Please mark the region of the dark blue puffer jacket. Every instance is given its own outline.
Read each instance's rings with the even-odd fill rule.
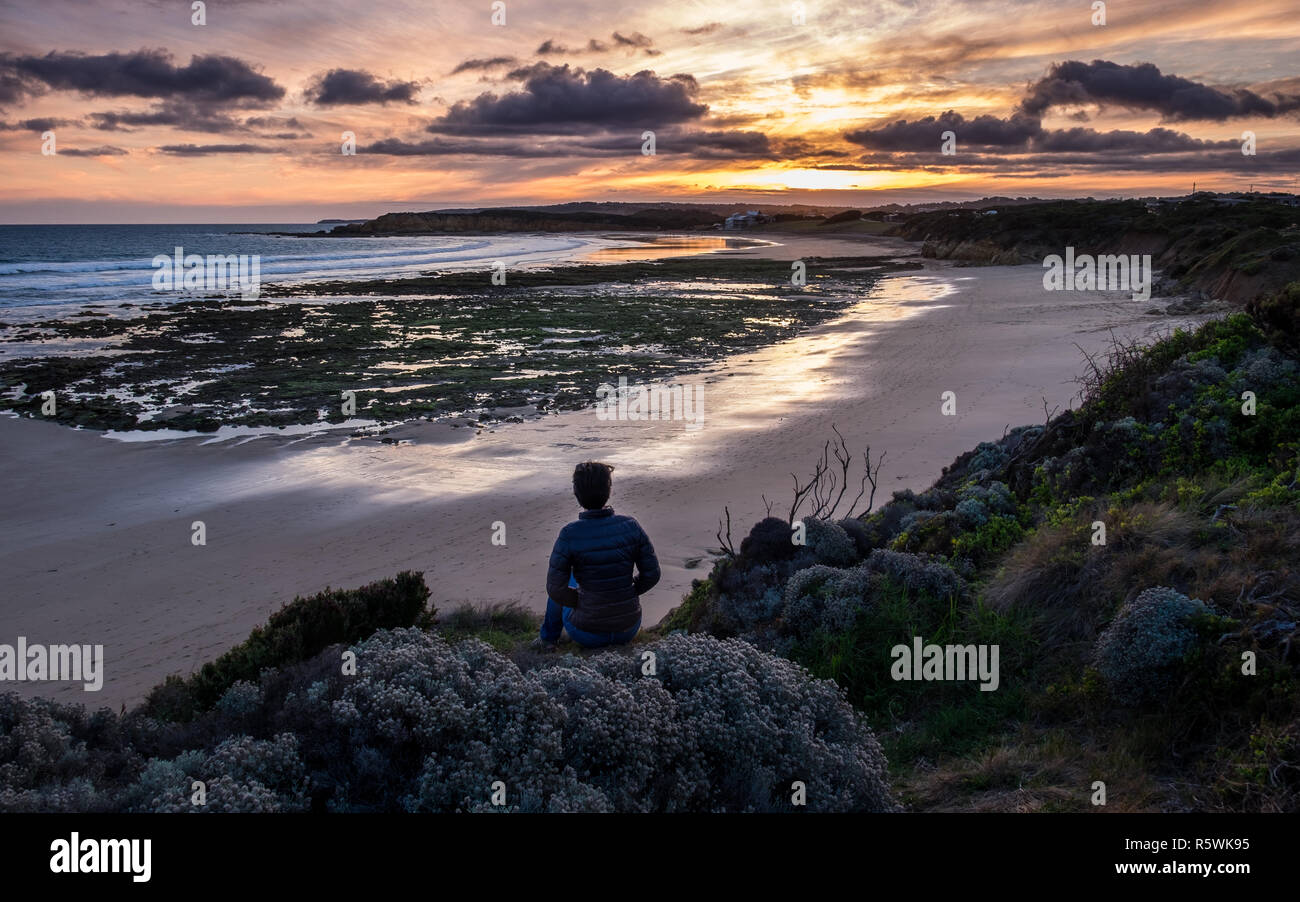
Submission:
[[[550,557],[547,580],[547,594],[561,605],[575,608],[570,620],[577,629],[598,633],[621,632],[635,627],[641,615],[638,596],[650,590],[660,579],[660,568],[649,537],[634,518],[615,514],[611,507],[585,511],[561,529]],[[579,588],[575,590],[568,585],[571,572],[575,577]],[[632,577],[634,565],[638,576]]]

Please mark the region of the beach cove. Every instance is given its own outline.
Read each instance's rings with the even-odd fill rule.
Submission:
[[[254,438],[248,435],[126,441],[29,419],[0,418],[7,516],[0,523],[0,570],[6,581],[0,640],[22,634],[34,642],[103,644],[104,685],[91,704],[134,704],[168,674],[186,674],[236,644],[281,604],[328,587],[352,587],[408,569],[423,570],[437,607],[518,601],[539,612],[544,605],[544,565],[557,530],[577,513],[568,485],[573,463],[593,457],[615,465],[614,508],[639,519],[654,541],[665,576],[642,601],[647,625],[657,622],[708,569],[723,508],[730,508],[736,543],[764,512],[763,495],[784,515],[792,472],[806,477],[835,424],[855,449],[886,453],[878,505],[895,489],[923,489],[960,453],[1017,425],[1042,422],[1048,409],[1069,406],[1085,352],[1101,352],[1116,337],[1147,337],[1198,320],[1151,316],[1125,292],[1044,292],[1037,266],[961,268],[926,260],[918,271],[884,275],[863,299],[794,338],[740,353],[685,378],[704,387],[708,416],[697,430],[680,421],[600,419],[594,407],[482,427],[419,421],[392,428],[380,438],[352,438],[347,430]],[[863,243],[792,237],[778,245],[729,252],[780,260],[863,251]],[[88,702],[78,685],[22,683],[17,692]],[[876,239],[881,257],[914,255],[914,245]],[[951,390],[957,414],[942,415],[940,397]],[[203,522],[206,545],[191,544],[193,523]],[[491,542],[496,522],[505,523],[505,545]]]

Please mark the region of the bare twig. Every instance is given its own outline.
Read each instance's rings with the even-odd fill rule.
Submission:
[[[716,536],[718,540],[720,549],[729,557],[735,558],[737,553],[732,540],[731,533],[731,519],[729,511],[729,507],[724,506],[725,518],[725,539],[724,536],[724,527],[721,517],[719,521],[719,526]]]

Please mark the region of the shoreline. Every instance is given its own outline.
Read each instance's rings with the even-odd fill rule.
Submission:
[[[736,355],[698,374],[708,396],[704,428],[692,431],[679,421],[601,422],[590,408],[553,414],[494,430],[415,422],[389,431],[396,444],[325,434],[290,440],[121,442],[28,419],[0,419],[0,448],[11,463],[0,482],[10,504],[0,531],[0,562],[15,602],[0,612],[0,641],[24,634],[31,642],[85,642],[105,645],[105,687],[99,694],[60,684],[17,684],[17,692],[96,706],[137,702],[169,673],[186,674],[236,644],[284,602],[329,587],[349,588],[408,569],[424,570],[436,607],[512,600],[542,610],[545,561],[556,531],[577,513],[567,486],[573,463],[591,457],[615,464],[614,508],[639,519],[654,541],[665,576],[643,600],[644,624],[656,623],[708,569],[719,517],[728,505],[737,542],[763,514],[762,494],[784,514],[791,471],[806,476],[834,422],[855,449],[887,453],[877,505],[901,488],[924,489],[960,453],[1012,426],[1042,421],[1042,400],[1066,408],[1082,363],[1074,341],[1093,354],[1116,336],[1145,336],[1205,317],[1149,317],[1121,292],[1045,295],[1036,267],[962,268],[927,260],[922,271],[883,276],[866,300],[792,339]],[[941,416],[939,395],[947,389],[957,393],[958,416]],[[207,545],[191,545],[191,525],[205,522]],[[490,543],[495,521],[506,523],[506,547]],[[785,244],[768,252],[801,255]]]

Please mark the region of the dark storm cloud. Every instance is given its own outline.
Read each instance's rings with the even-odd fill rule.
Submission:
[[[0,56],[0,96],[16,87],[31,94],[38,88],[78,91],[93,96],[128,96],[154,98],[186,98],[194,101],[242,105],[266,104],[282,98],[286,90],[238,58],[219,55],[195,55],[185,67],[173,64],[171,55],[162,50],[142,49],[134,52],[93,55],[53,51],[43,56]]]
[[[89,157],[114,156],[128,155],[128,151],[120,147],[104,145],[99,147],[82,149],[70,148],[62,148],[57,151],[58,156]]]
[[[306,128],[301,121],[294,117],[285,118],[269,117],[249,117],[244,120],[244,126],[268,128],[277,127],[300,129]]]
[[[0,56],[0,107],[22,104],[27,98],[44,92],[43,86],[21,76],[11,69],[7,58]]]
[[[939,116],[912,121],[898,120],[879,126],[846,133],[845,139],[873,151],[928,155],[940,153],[942,131],[951,130],[956,138],[956,148],[961,157],[953,159],[954,165],[965,165],[967,151],[992,151],[1003,154],[1112,153],[1120,152],[1143,155],[1241,148],[1237,140],[1206,141],[1166,128],[1154,128],[1144,132],[1124,130],[1100,131],[1083,127],[1055,130],[1043,129],[1037,118],[1018,113],[1007,119],[986,115],[967,120],[958,113],[949,111]]]
[[[128,131],[147,126],[169,126],[180,130],[210,133],[223,133],[247,131],[246,127],[228,115],[205,104],[198,105],[181,102],[167,102],[147,111],[107,111],[88,114],[92,127],[104,131]]]
[[[1240,150],[1241,143],[1235,140],[1209,141],[1196,139],[1184,133],[1162,128],[1154,128],[1146,132],[1115,130],[1103,132],[1081,127],[1068,129],[1043,131],[1030,142],[1030,149],[1035,152],[1048,153],[1111,153],[1120,152],[1146,155],[1202,150]]]
[[[471,155],[513,157],[551,157],[556,155],[556,149],[531,142],[458,140],[451,140],[440,138],[411,142],[395,138],[389,138],[358,148],[359,153],[395,156],[436,156]]]
[[[491,58],[479,59],[467,59],[456,66],[450,74],[454,75],[467,71],[480,71],[503,66],[516,65],[518,61],[516,57],[506,56],[500,56]]]
[[[1111,174],[1119,172],[1167,173],[1171,172],[1242,171],[1243,159],[1248,159],[1251,175],[1290,174],[1300,162],[1300,148],[1290,148],[1249,158],[1244,158],[1239,149],[1144,155],[1130,153],[1102,154],[1095,153],[1051,154],[1028,154],[966,153],[961,155],[960,170],[966,173],[986,173],[1009,178],[1038,178],[1084,174]],[[948,173],[954,170],[950,158],[932,154],[901,160],[897,154],[873,153],[859,157],[857,166],[836,165],[836,168],[858,168],[881,171],[896,171],[901,163],[920,171]]]
[[[1242,88],[1217,88],[1171,74],[1165,75],[1152,63],[1124,65],[1104,60],[1095,60],[1089,63],[1072,60],[1053,64],[1045,77],[1030,86],[1019,108],[1028,115],[1041,115],[1050,108],[1069,105],[1098,104],[1156,111],[1167,121],[1211,120],[1218,121],[1250,116],[1274,117],[1300,110],[1300,94],[1277,94],[1270,98]]]
[[[0,123],[0,130],[11,131],[30,131],[39,133],[59,127],[81,124],[75,120],[50,117],[44,118],[34,118],[11,123],[7,122]]]
[[[367,71],[339,68],[317,75],[306,91],[307,98],[319,106],[401,103],[413,104],[420,85],[412,81],[395,81],[384,83]]]
[[[981,115],[969,120],[960,114],[950,110],[937,117],[932,116],[910,121],[901,119],[878,126],[847,132],[844,137],[849,141],[872,150],[914,152],[938,151],[944,131],[953,131],[961,144],[985,147],[1024,146],[1028,140],[1042,130],[1041,123],[1036,117],[1020,115],[1005,119],[989,115]]]
[[[183,144],[179,145],[167,145],[157,148],[160,152],[172,155],[185,156],[199,156],[217,154],[249,154],[274,153],[274,149],[251,144],[210,144],[206,145]]]
[[[707,106],[694,100],[699,88],[693,76],[679,74],[665,79],[646,69],[631,76],[620,76],[603,69],[590,70],[540,63],[512,74],[524,82],[523,90],[500,96],[487,92],[468,102],[458,102],[427,128],[432,133],[484,135],[530,132],[566,133],[579,128],[653,128],[698,118],[707,112]]]
[[[624,134],[605,134],[595,138],[549,137],[543,140],[510,139],[438,138],[410,142],[395,138],[378,141],[359,149],[363,153],[393,156],[475,156],[532,158],[583,157],[640,157],[642,141],[639,130]],[[656,135],[656,152],[661,155],[680,154],[702,159],[776,158],[767,136],[758,132],[696,131],[669,128]]]

